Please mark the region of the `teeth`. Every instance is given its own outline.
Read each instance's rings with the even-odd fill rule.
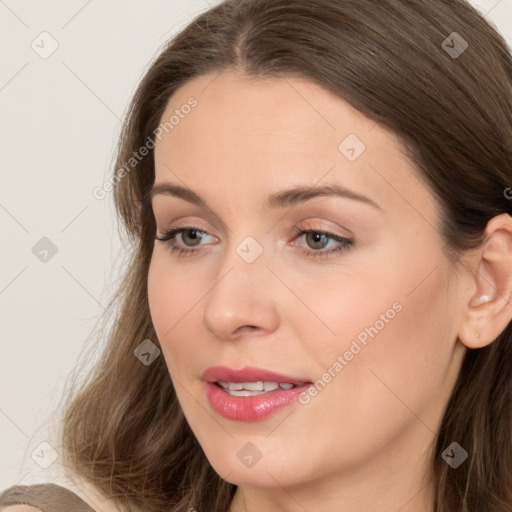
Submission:
[[[289,383],[280,383],[268,381],[247,382],[237,383],[222,381],[216,382],[231,395],[234,396],[253,396],[276,390],[280,388],[285,390],[289,390],[297,386],[303,385],[299,382],[297,385]]]
[[[261,381],[257,381],[259,382],[249,382],[243,383],[241,384],[245,390],[252,391],[262,391],[266,390],[268,391],[269,390],[265,389],[265,384],[268,384]]]
[[[258,395],[265,394],[265,391],[255,391],[243,390],[239,391],[233,390],[227,390],[228,394],[232,396],[238,396],[245,397],[254,396]]]

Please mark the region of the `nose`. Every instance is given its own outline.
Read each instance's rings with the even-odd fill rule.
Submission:
[[[277,300],[276,293],[272,294],[279,282],[273,273],[269,270],[264,253],[251,263],[244,260],[233,248],[225,259],[210,290],[205,298],[203,320],[207,330],[217,338],[224,340],[235,340],[250,333],[259,336],[272,332],[277,328],[278,322]]]

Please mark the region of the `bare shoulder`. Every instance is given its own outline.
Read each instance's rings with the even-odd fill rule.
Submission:
[[[56,510],[63,512],[124,512],[112,502],[101,497],[101,495],[90,486],[85,491],[79,491],[75,492],[65,487],[52,483],[43,483],[45,484],[25,485],[18,485],[10,487],[0,493],[0,512],[52,512]]]

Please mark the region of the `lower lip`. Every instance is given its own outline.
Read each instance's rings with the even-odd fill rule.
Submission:
[[[227,419],[241,421],[257,421],[265,419],[277,412],[280,409],[297,401],[299,395],[307,389],[312,384],[307,384],[287,390],[281,389],[247,397],[231,396],[216,384],[207,382],[206,385],[206,393],[211,406],[218,413]]]

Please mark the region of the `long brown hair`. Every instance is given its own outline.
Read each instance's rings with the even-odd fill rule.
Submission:
[[[133,353],[145,338],[158,345],[148,308],[147,277],[156,228],[153,214],[145,199],[155,177],[152,151],[127,170],[126,162],[154,136],[169,98],[180,87],[195,77],[232,68],[249,76],[302,77],[319,84],[396,134],[410,159],[439,203],[440,220],[439,230],[454,262],[467,250],[481,246],[488,221],[498,214],[511,212],[511,203],[504,192],[512,182],[512,58],[503,36],[466,0],[227,0],[198,16],[165,46],[146,72],[130,105],[120,139],[113,179],[113,195],[130,255],[122,282],[107,311],[117,308],[117,316],[108,333],[106,346],[89,382],[70,396],[61,428],[67,463],[79,474],[130,512],[159,512],[195,510],[226,512],[236,488],[215,473],[185,421],[162,356],[146,367]],[[435,485],[435,512],[510,512],[512,508],[512,329],[510,323],[498,338],[484,349],[468,350],[432,450],[430,465]],[[454,471],[441,457],[441,452],[455,440],[469,452],[469,460]]]

